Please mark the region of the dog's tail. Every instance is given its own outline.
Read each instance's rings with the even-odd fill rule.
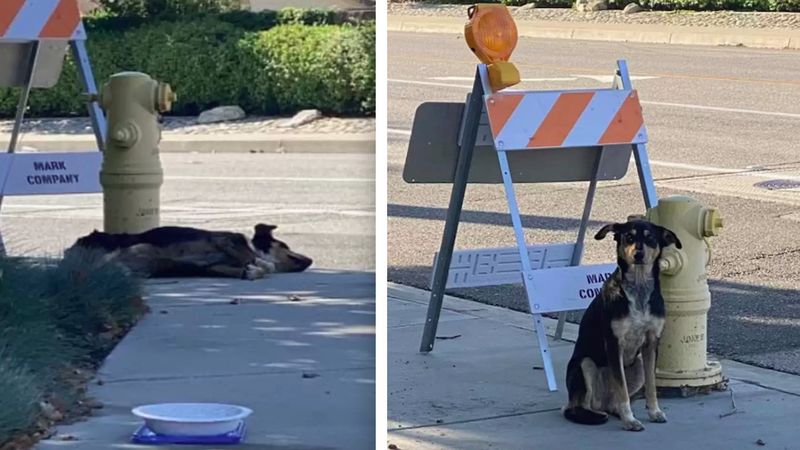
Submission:
[[[575,423],[589,425],[599,425],[607,422],[608,418],[607,414],[594,411],[578,406],[574,406],[569,408],[563,408],[563,413],[565,418]]]

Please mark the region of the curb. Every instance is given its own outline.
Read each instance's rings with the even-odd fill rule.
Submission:
[[[740,46],[756,48],[785,49],[793,49],[800,50],[800,31],[790,30],[775,31],[769,30],[737,29],[713,27],[698,27],[622,24],[605,24],[523,20],[517,21],[518,35],[523,37],[588,40],[669,44],[716,46]],[[462,33],[466,19],[451,17],[440,17],[397,15],[388,15],[387,31],[438,33]]]
[[[195,135],[164,135],[159,147],[161,153],[197,152],[202,153],[375,153],[376,143],[375,133],[365,133],[363,134],[297,134],[269,135],[265,134]],[[74,152],[95,150],[97,146],[93,135],[29,135],[23,135],[18,147],[22,151],[29,149],[42,152]],[[7,147],[10,135],[0,135],[0,148]]]

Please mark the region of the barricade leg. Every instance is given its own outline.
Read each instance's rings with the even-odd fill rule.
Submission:
[[[21,90],[11,137],[8,148],[8,153],[14,153],[16,148],[29,97],[39,53],[39,42],[31,42],[32,50],[32,55],[29,61],[29,64],[25,73],[25,83]]]
[[[435,267],[431,288],[431,295],[422,339],[419,352],[429,352],[433,350],[449,269],[451,261],[471,163],[482,108],[483,94],[483,89],[480,77],[476,75],[472,93],[469,102],[466,106],[467,110],[463,139],[457,162],[455,174],[442,240]]]
[[[98,92],[88,55],[85,45],[85,41],[71,41],[70,46],[83,86],[90,99],[87,105],[98,147],[101,152],[105,150],[105,138],[107,131],[105,116],[96,98],[93,98]]]
[[[592,173],[592,177],[589,184],[583,212],[576,242],[570,264],[573,266],[579,266],[581,261],[584,247],[584,242],[597,185],[598,174],[601,168],[604,149],[601,147],[597,152],[597,154]],[[556,330],[554,336],[554,340],[561,340],[566,319],[566,311],[558,312],[558,320]]]
[[[506,153],[507,152],[498,149],[497,153],[511,217],[522,266],[522,277],[527,276],[531,270],[530,259],[528,252],[520,215]],[[534,324],[549,390],[552,391],[557,391],[557,385],[555,379],[551,356],[543,322],[541,314],[533,313],[533,306],[531,308]],[[528,298],[530,304],[530,298]]]
[[[639,179],[644,198],[644,201],[647,209],[656,207],[658,203],[658,199],[655,188],[652,173],[645,144],[634,144],[633,149]],[[626,62],[625,60],[617,60],[618,72],[623,89],[632,89],[632,84]]]

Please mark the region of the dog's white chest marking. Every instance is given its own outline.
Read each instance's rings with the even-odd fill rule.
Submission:
[[[635,301],[631,300],[629,314],[625,317],[612,322],[612,330],[617,338],[620,346],[620,350],[623,356],[624,363],[628,365],[634,362],[646,340],[649,334],[655,337],[660,336],[665,319],[654,316],[650,313],[649,305],[645,304],[643,309],[635,307]]]

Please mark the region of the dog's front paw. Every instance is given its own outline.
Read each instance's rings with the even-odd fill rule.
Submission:
[[[248,280],[253,280],[263,278],[265,274],[265,270],[255,265],[250,264],[246,267],[245,272],[245,278]]]
[[[651,421],[654,422],[659,423],[663,423],[667,422],[667,418],[664,412],[659,409],[655,409],[653,410],[648,410],[648,414]]]
[[[644,430],[644,427],[640,421],[634,418],[633,419],[627,420],[623,420],[623,428],[628,431],[640,431]]]
[[[276,264],[274,263],[261,258],[256,258],[255,263],[258,267],[262,268],[265,272],[266,273],[275,273],[276,271]]]

